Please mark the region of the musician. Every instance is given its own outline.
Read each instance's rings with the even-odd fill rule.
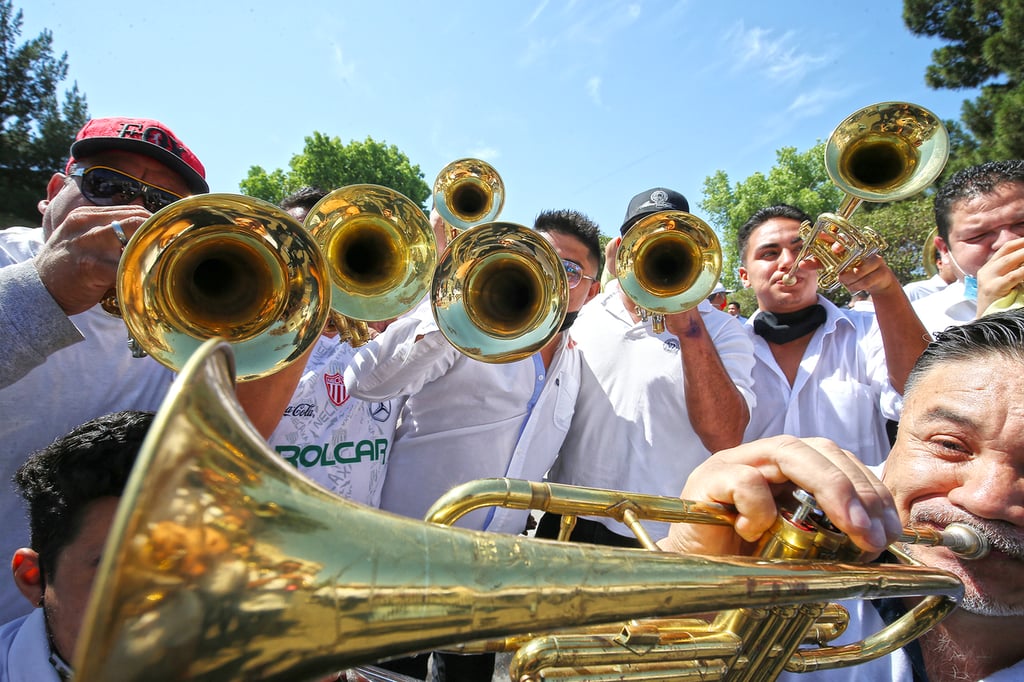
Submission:
[[[608,290],[583,309],[573,333],[583,353],[584,365],[579,396],[562,452],[549,474],[550,481],[593,487],[630,490],[652,494],[675,495],[691,471],[713,451],[737,445],[746,426],[753,394],[750,372],[753,362],[750,341],[738,321],[703,300],[694,309],[665,316],[665,331],[655,335],[650,322],[641,321],[636,304],[618,287]],[[624,237],[642,217],[663,211],[689,211],[684,195],[666,188],[654,188],[636,195],[629,203],[620,232]],[[594,520],[579,519],[572,539],[600,544],[633,546],[637,544],[630,530],[613,519]],[[561,519],[556,515],[545,513],[537,529],[540,537],[557,537]],[[664,523],[644,523],[655,538],[668,531]]]
[[[758,210],[737,232],[737,246],[741,262],[739,273],[742,284],[754,290],[759,308],[746,323],[754,345],[754,391],[757,397],[744,440],[783,434],[799,436],[827,436],[871,464],[880,463],[890,449],[885,426],[886,417],[892,417],[909,370],[927,343],[927,337],[894,273],[877,254],[838,276],[851,291],[867,291],[873,303],[873,312],[839,308],[817,293],[817,272],[807,260],[797,266],[793,285],[785,284],[804,242],[798,233],[802,222],[811,218],[796,207],[783,204]]]
[[[936,331],[974,319],[985,312],[991,304],[1013,293],[1016,287],[1024,284],[1024,160],[1009,160],[983,163],[957,172],[941,187],[935,196],[935,217],[938,234],[936,245],[943,259],[949,259],[957,279],[943,290],[914,302],[915,309],[928,331]]]
[[[598,293],[601,256],[597,225],[576,211],[544,211],[537,217],[534,228],[551,243],[568,271],[570,290],[563,330],[531,357],[508,363],[487,363],[462,354],[439,332],[427,300],[358,351],[344,377],[351,394],[365,400],[394,400],[406,396],[381,498],[381,509],[421,519],[431,504],[456,484],[479,478],[502,476],[540,480],[557,454],[567,428],[579,384],[580,356],[568,331],[582,305]],[[480,510],[464,516],[457,525],[476,529],[518,534],[525,529],[528,513],[524,510]]]
[[[119,500],[143,440],[153,420],[153,413],[128,411],[92,419],[28,458],[18,469],[14,480],[27,506],[31,540],[28,546],[15,550],[11,564],[15,585],[32,608],[32,612],[0,627],[0,679],[12,682],[55,682],[68,679],[78,633],[107,536]]]
[[[909,300],[914,301],[945,289],[948,285],[956,281],[956,271],[948,255],[944,256],[942,252],[936,246],[935,255],[936,274],[927,279],[907,283],[903,288]]]
[[[1024,651],[1019,634],[1024,630],[1024,414],[1024,310],[998,313],[939,333],[917,362],[906,383],[904,408],[897,439],[883,467],[884,490],[852,454],[825,440],[799,440],[783,437],[753,442],[715,455],[692,474],[681,497],[735,505],[741,517],[734,530],[689,524],[674,525],[661,546],[670,551],[728,553],[745,550],[768,528],[776,513],[773,497],[789,481],[812,492],[834,523],[866,550],[877,552],[908,523],[942,528],[953,522],[965,523],[986,536],[993,550],[981,560],[963,560],[944,548],[909,545],[904,549],[923,564],[950,571],[964,581],[965,596],[958,609],[918,641],[881,660],[846,669],[793,676],[793,680],[932,680],[1020,680],[1024,674]],[[872,633],[907,607],[896,599],[858,603],[845,639],[852,642]]]
[[[202,162],[163,122],[121,117],[90,120],[76,135],[64,173],[53,173],[39,206],[43,228],[12,227],[0,232],[0,342],[4,350],[0,358],[0,437],[4,445],[0,465],[0,479],[7,480],[30,453],[45,446],[75,426],[100,415],[126,409],[156,410],[172,382],[173,374],[151,358],[133,358],[128,348],[124,321],[105,312],[97,303],[115,284],[118,261],[128,239],[152,213],[182,197],[209,191]],[[239,385],[238,394],[252,422],[266,436],[279,420],[303,363],[268,378]],[[9,583],[0,587],[0,622],[25,612]],[[20,524],[8,524],[0,536],[0,555],[9,554],[28,540]],[[17,519],[19,505],[13,495],[1,494],[0,516]]]
[[[401,405],[401,398],[365,402],[351,394],[342,376],[357,350],[347,341],[338,340],[338,331],[333,322],[329,322],[312,350],[294,393],[288,402],[280,422],[268,439],[268,443],[278,454],[302,473],[334,493],[368,506],[378,507]],[[328,192],[318,188],[304,186],[281,201],[280,207],[302,223],[310,211]],[[388,321],[368,323],[372,335],[387,329]]]
[[[381,509],[420,519],[437,499],[454,486],[474,479],[507,476],[540,481],[556,456],[565,436],[580,380],[580,355],[568,331],[582,305],[598,293],[601,256],[597,225],[579,211],[542,211],[533,227],[554,247],[566,269],[570,289],[566,317],[561,331],[534,355],[514,362],[494,364],[470,358],[451,345],[438,329],[427,298],[419,307],[393,323],[386,331],[359,349],[345,373],[345,383],[354,397],[369,401],[390,400],[403,407],[381,495]],[[525,530],[530,519],[527,510],[498,509],[473,512],[462,517],[456,525],[495,532],[518,534]],[[434,660],[443,667],[444,680],[490,680],[494,667],[494,655],[469,656],[443,655]],[[385,662],[386,669],[422,678],[426,671],[426,657]]]

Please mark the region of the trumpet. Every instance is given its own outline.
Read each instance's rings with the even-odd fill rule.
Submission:
[[[429,222],[419,206],[400,193],[378,185],[358,184],[340,188],[329,193],[311,209],[305,220],[305,227],[324,253],[332,287],[332,315],[341,340],[358,347],[369,338],[366,321],[382,321],[397,317],[414,307],[429,288],[437,258],[435,238]]]
[[[829,292],[839,286],[839,274],[886,248],[886,241],[871,228],[855,226],[849,219],[862,202],[892,202],[912,196],[922,191],[938,177],[946,163],[949,150],[948,134],[940,119],[927,109],[906,102],[884,102],[859,109],[842,121],[830,135],[825,148],[825,167],[830,178],[846,195],[836,213],[823,213],[812,225],[806,221],[800,228],[803,246],[783,281],[788,285],[796,283],[795,270],[811,255],[819,261],[818,286]]]
[[[224,338],[235,347],[239,382],[272,374],[298,358],[318,338],[330,308],[330,290],[324,285],[325,265],[320,250],[299,223],[278,207],[256,198],[226,194],[204,194],[181,199],[150,216],[130,239],[118,265],[115,302],[107,301],[106,309],[123,317],[129,333],[129,343],[136,358],[147,354],[176,372],[207,339]]]
[[[711,621],[700,618],[636,619],[623,623],[465,643],[455,648],[460,653],[512,651],[510,677],[514,680],[573,680],[581,682],[614,673],[623,675],[614,679],[647,679],[656,672],[658,679],[773,680],[783,671],[804,672],[856,665],[883,656],[924,634],[950,612],[949,603],[940,598],[926,597],[901,619],[865,640],[842,646],[824,646],[844,632],[850,616],[840,604],[807,602],[798,608],[738,609],[720,613]],[[642,519],[733,526],[736,512],[725,505],[634,493],[503,478],[471,481],[455,487],[433,505],[425,517],[428,522],[450,525],[470,511],[492,506],[550,512],[563,515],[559,541],[567,541],[577,516],[610,517],[630,527],[646,550],[661,551],[639,523]],[[764,559],[857,561],[861,551],[833,526],[809,493],[797,489],[793,495],[795,504],[783,510],[755,551]],[[971,527],[954,522],[941,531],[926,527],[906,527],[889,551],[911,565],[914,561],[899,547],[903,544],[942,545],[969,561],[985,557],[990,549],[987,540]]]
[[[269,450],[234,398],[232,348],[221,340],[210,340],[185,364],[154,420],[123,494],[95,580],[74,656],[76,680],[166,681],[188,679],[292,680],[474,640],[642,618],[657,618],[720,611],[797,608],[834,599],[933,596],[937,607],[915,615],[918,623],[952,607],[962,592],[961,582],[945,572],[917,566],[875,566],[817,561],[772,562],[750,557],[705,557],[561,543],[458,529],[398,517],[337,498],[306,479]],[[724,630],[690,640],[691,668],[708,680],[728,678],[714,670],[757,671],[768,667],[753,652],[789,660],[786,649],[765,636],[744,641],[737,634]],[[638,631],[634,651],[649,648],[650,639]]]
[[[444,167],[437,176],[433,186],[434,208],[452,231],[451,239],[460,232],[476,225],[496,220],[502,209],[504,201],[504,183],[493,166],[479,159],[464,158],[452,162]]]
[[[432,310],[439,329],[452,345],[469,358],[491,363],[511,362],[530,356],[544,346],[559,330],[567,311],[569,290],[564,267],[556,251],[540,234],[524,226],[512,223],[494,222],[476,226],[459,234],[440,257],[431,286]]]
[[[616,258],[616,270],[621,288],[637,306],[638,313],[643,320],[652,319],[653,332],[658,333],[664,332],[664,316],[694,308],[711,293],[720,276],[722,267],[720,243],[713,230],[703,221],[688,213],[680,211],[661,211],[646,216],[633,225],[622,239]]]

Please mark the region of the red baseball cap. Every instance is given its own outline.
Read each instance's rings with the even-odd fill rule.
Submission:
[[[168,127],[156,120],[112,117],[90,120],[78,133],[70,150],[71,156],[65,169],[68,173],[77,158],[82,158],[107,150],[121,150],[145,155],[158,161],[181,175],[192,192],[197,194],[210,192],[205,177],[205,167],[195,155]]]

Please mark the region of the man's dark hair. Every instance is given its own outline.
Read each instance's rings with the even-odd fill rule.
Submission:
[[[796,220],[801,223],[805,221],[814,222],[812,218],[802,210],[794,206],[785,203],[758,209],[739,229],[737,233],[737,247],[741,264],[746,265],[746,249],[753,231],[762,224],[774,218],[784,218]]]
[[[561,210],[549,210],[541,212],[537,217],[534,223],[534,229],[539,232],[557,232],[568,235],[574,236],[584,243],[597,266],[598,278],[604,266],[604,251],[600,244],[600,230],[597,224],[581,212],[563,209]]]
[[[1015,309],[988,315],[963,325],[950,327],[937,334],[918,359],[905,382],[904,393],[909,394],[919,381],[922,376],[941,364],[961,361],[974,362],[983,356],[999,355],[1017,363],[1024,363],[1024,309]]]
[[[1000,185],[1015,182],[1024,184],[1024,160],[1004,160],[988,162],[958,171],[945,183],[940,188],[936,194],[934,202],[934,213],[939,236],[948,244],[952,209],[957,202],[985,195],[991,193]]]
[[[45,448],[30,455],[13,476],[13,480],[27,504],[31,547],[38,553],[44,581],[54,575],[58,555],[78,535],[86,507],[97,498],[121,496],[139,450],[154,417],[152,412],[124,411],[99,417],[77,427]]]
[[[296,208],[304,208],[307,213],[325,196],[329,193],[324,190],[313,186],[304,186],[287,196],[280,202],[279,206],[286,211]]]

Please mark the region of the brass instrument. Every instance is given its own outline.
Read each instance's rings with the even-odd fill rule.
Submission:
[[[459,233],[440,257],[433,279],[431,290],[433,313],[439,329],[452,345],[470,358],[491,363],[511,362],[534,354],[557,334],[566,314],[569,291],[564,267],[555,249],[538,232],[517,224],[492,221]]]
[[[887,247],[884,239],[870,228],[857,226],[848,220],[863,201],[882,203],[900,200],[921,192],[938,177],[946,163],[949,150],[948,134],[940,119],[927,109],[905,102],[883,102],[860,109],[843,120],[830,135],[825,148],[825,166],[830,178],[846,195],[836,213],[823,213],[813,225],[805,222],[799,231],[805,243],[783,282],[788,285],[795,283],[795,271],[805,259],[812,256],[819,262],[818,286],[828,292],[839,286],[838,275]]]
[[[938,273],[938,264],[937,266],[938,254],[935,239],[938,235],[938,231],[937,227],[933,227],[929,232],[924,241],[922,252],[922,263],[925,274],[929,279]]]
[[[493,166],[479,159],[463,158],[446,165],[437,175],[433,188],[434,208],[453,232],[452,238],[459,232],[483,223],[495,221],[500,213],[504,202],[504,183]]]
[[[644,217],[634,224],[622,238],[616,257],[616,270],[621,288],[638,307],[638,313],[644,321],[651,317],[654,334],[664,332],[664,316],[694,308],[711,293],[719,279],[722,268],[721,248],[717,237],[709,225],[692,214],[680,211],[660,211]]]
[[[939,597],[926,597],[899,620],[863,641],[841,646],[824,646],[844,632],[849,616],[840,605],[812,601],[796,606],[738,609],[720,613],[711,621],[700,618],[645,619],[616,624],[466,643],[457,647],[458,652],[515,651],[510,670],[512,680],[653,679],[644,675],[657,675],[657,679],[746,680],[774,680],[782,671],[803,672],[855,665],[883,656],[923,634],[949,613],[950,603]],[[567,540],[578,515],[614,518],[630,527],[646,549],[660,551],[640,524],[640,519],[733,526],[735,511],[722,505],[620,491],[503,478],[471,481],[453,488],[429,509],[425,518],[430,522],[450,525],[469,512],[489,506],[550,512],[563,515],[559,541]],[[824,516],[811,494],[796,490],[796,509],[783,510],[772,529],[762,539],[757,555],[767,559],[857,560],[861,551]],[[943,532],[926,527],[907,527],[890,550],[909,563],[913,561],[896,546],[907,543],[945,546],[966,559],[979,559],[988,554],[988,540],[964,524],[950,524]]]
[[[133,353],[138,357],[147,354],[175,371],[208,339],[224,337],[234,348],[240,382],[276,372],[299,357],[319,337],[330,308],[330,291],[324,283],[325,267],[320,250],[299,223],[282,209],[260,199],[230,194],[204,194],[181,199],[153,214],[133,235],[123,252],[117,274],[116,308],[128,327]]]
[[[779,563],[744,557],[703,557],[560,543],[444,527],[372,510],[329,494],[272,452],[246,418],[233,393],[230,345],[211,339],[185,364],[153,423],[123,495],[93,587],[74,658],[78,682],[117,680],[156,682],[187,679],[293,680],[471,640],[565,627],[712,611],[792,606],[835,599],[945,594],[951,604],[963,591],[957,578],[941,571],[909,566],[884,567],[814,562]],[[747,652],[726,654],[741,668]]]
[[[437,258],[435,238],[428,220],[419,206],[400,193],[378,185],[358,184],[343,187],[328,194],[315,205],[305,219],[305,226],[324,252],[333,290],[332,301],[333,321],[339,332],[339,338],[356,347],[369,338],[366,322],[388,320],[399,316],[414,307],[428,290]]]

